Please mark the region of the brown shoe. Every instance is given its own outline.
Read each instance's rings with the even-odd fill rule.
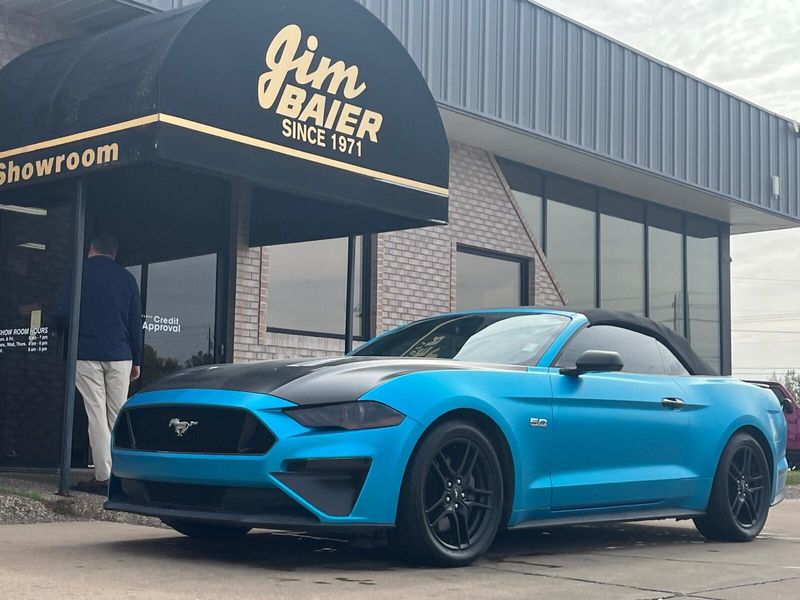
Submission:
[[[92,480],[80,482],[72,488],[78,491],[104,496],[107,496],[109,482],[108,480],[100,481],[94,478]]]

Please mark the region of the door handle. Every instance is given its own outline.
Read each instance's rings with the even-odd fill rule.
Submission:
[[[663,407],[674,409],[680,409],[684,407],[686,403],[682,399],[678,398],[663,398],[661,402]]]

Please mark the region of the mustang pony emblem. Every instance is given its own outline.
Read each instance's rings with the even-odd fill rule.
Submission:
[[[178,437],[182,437],[190,427],[199,424],[195,421],[182,421],[177,418],[173,418],[169,423],[168,427],[174,428],[175,432]]]

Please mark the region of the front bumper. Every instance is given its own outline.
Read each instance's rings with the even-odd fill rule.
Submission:
[[[362,431],[317,430],[302,427],[282,410],[296,405],[274,397],[257,394],[211,390],[171,390],[142,394],[131,400],[125,409],[157,404],[173,404],[185,415],[194,406],[233,406],[250,411],[272,432],[277,441],[262,455],[218,455],[113,449],[112,483],[106,508],[169,519],[190,519],[244,526],[292,529],[318,527],[390,527],[394,525],[399,492],[407,462],[423,427],[407,416],[398,426]]]
[[[198,484],[179,484],[126,479],[112,476],[109,491],[109,499],[104,505],[107,510],[126,512],[161,518],[166,521],[182,519],[251,528],[292,529],[321,529],[328,528],[356,530],[367,527],[374,529],[384,526],[379,524],[326,523],[278,488],[233,486],[213,486]],[[335,492],[327,495],[327,499],[341,497]]]
[[[251,527],[269,527],[277,524],[302,527],[313,526],[320,522],[313,515],[276,488],[233,486],[213,486],[194,484],[179,484],[128,479],[113,476],[109,488],[109,499],[105,505],[105,509],[128,512],[167,519],[189,518],[214,523],[223,523]]]

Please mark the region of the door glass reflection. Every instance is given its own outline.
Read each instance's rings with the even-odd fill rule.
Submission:
[[[216,281],[217,255],[212,254],[201,256],[150,264],[145,268],[144,286],[146,290],[145,313],[143,320],[144,344],[141,385],[146,385],[166,375],[188,368],[213,363],[215,343]]]

